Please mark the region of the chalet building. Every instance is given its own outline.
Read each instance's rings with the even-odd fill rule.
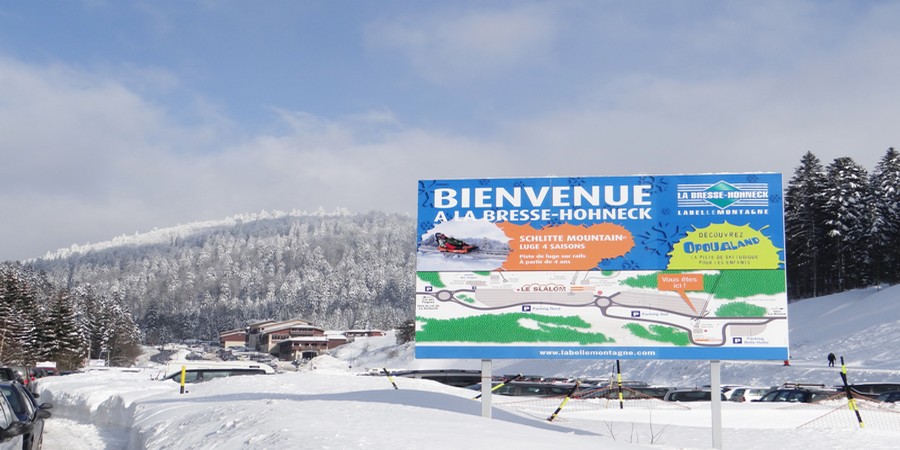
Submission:
[[[272,352],[281,360],[286,360],[293,361],[313,358],[317,356],[322,352],[328,349],[328,337],[323,334],[321,335],[294,337],[278,342],[277,346]]]
[[[351,341],[343,332],[337,331],[326,331],[325,334],[328,339],[328,343],[327,348],[330,349],[343,345]]]
[[[235,329],[224,331],[219,333],[219,341],[222,348],[226,349],[238,347],[243,347],[247,345],[247,338],[248,334],[246,329]]]
[[[299,360],[313,358],[321,353],[352,341],[347,332],[327,331],[302,319],[294,319],[285,321],[268,320],[251,322],[245,330],[231,330],[220,333],[220,339],[223,343],[223,348],[228,348],[224,340],[226,336],[233,342],[230,347],[245,346],[251,350],[272,354],[281,360]],[[383,331],[375,330],[353,330],[354,337],[384,335]]]
[[[385,336],[385,332],[381,330],[349,330],[342,332],[346,337],[351,340],[357,337],[366,337]]]
[[[258,342],[256,350],[260,352],[272,353],[279,343],[293,338],[306,337],[320,337],[325,338],[325,329],[313,325],[290,323],[290,321],[277,325],[272,325],[268,327],[263,331],[259,333]]]
[[[312,323],[301,319],[292,319],[294,320],[282,321],[268,320],[253,322],[248,325],[247,347],[256,351],[262,351],[268,352],[273,346],[270,346],[264,350],[264,346],[261,342],[262,338],[268,334],[274,329],[282,329],[286,326],[288,327],[296,325],[301,326],[305,325],[308,326]]]

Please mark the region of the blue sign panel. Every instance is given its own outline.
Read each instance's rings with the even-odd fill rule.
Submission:
[[[784,237],[781,174],[766,173],[607,177],[448,180],[421,180],[419,186],[417,257],[417,358],[655,359],[787,359],[787,304],[784,273]]]

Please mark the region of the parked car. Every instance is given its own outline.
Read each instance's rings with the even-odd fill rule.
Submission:
[[[55,376],[59,375],[59,370],[55,367],[39,367],[45,372],[45,376]]]
[[[865,383],[861,383],[851,384],[850,387],[852,393],[869,397],[876,397],[881,394],[887,392],[900,391],[900,383],[882,382],[869,382]],[[843,392],[845,387],[839,385],[836,390]]]
[[[888,403],[895,403],[900,401],[900,391],[894,391],[892,392],[887,392],[880,394],[876,397],[876,401]]]
[[[20,421],[17,418],[5,396],[0,395],[0,450],[22,450],[24,447],[24,434],[32,432],[33,428],[32,424]]]
[[[167,365],[161,378],[174,381],[180,383],[182,375],[182,367],[184,367],[184,383],[194,383],[208,381],[217,378],[244,375],[251,375],[274,374],[275,370],[271,366],[260,363],[253,363],[236,361],[234,362],[214,362],[183,361],[179,362],[173,362]]]
[[[752,400],[755,402],[790,402],[813,403],[828,399],[838,394],[836,391],[830,391],[801,388],[780,388],[769,392],[757,400]]]
[[[673,389],[666,393],[663,400],[667,401],[676,402],[707,401],[712,401],[712,393],[710,389]],[[727,400],[726,395],[720,392],[721,400]]]
[[[663,399],[666,394],[671,388],[665,387],[639,386],[623,386],[622,391],[622,397],[624,400],[653,398],[656,399]],[[601,398],[605,399],[618,400],[619,396],[619,391],[618,387],[603,386],[599,387],[593,386],[577,391],[573,397],[576,398],[588,399],[593,398]]]
[[[529,382],[509,382],[493,391],[495,395],[516,396],[533,396],[537,397],[564,396],[570,392],[575,385],[566,383],[551,383]]]
[[[35,379],[39,379],[45,376],[46,376],[46,372],[41,368],[34,368],[30,370],[32,374]]]
[[[31,425],[31,431],[27,432],[23,434],[23,450],[40,450],[42,446],[42,434],[44,426],[44,420],[52,416],[48,410],[52,408],[52,404],[46,403],[38,405],[35,396],[27,389],[19,383],[14,382],[0,382],[0,392],[9,404],[17,419],[21,422],[26,423]]]
[[[481,371],[477,370],[445,369],[437,369],[427,370],[408,370],[395,372],[391,375],[398,377],[428,379],[452,386],[465,387],[479,382],[481,375]]]
[[[10,367],[0,367],[0,381],[16,381],[23,382],[22,378],[16,370]]]
[[[8,366],[15,370],[19,374],[19,378],[22,384],[30,389],[31,389],[31,383],[36,379],[30,367],[17,365]]]
[[[756,387],[740,386],[732,389],[730,395],[729,400],[735,402],[745,402],[757,400],[767,393],[771,391],[772,387]]]

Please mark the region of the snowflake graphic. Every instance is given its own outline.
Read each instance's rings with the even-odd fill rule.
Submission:
[[[619,257],[602,260],[596,267],[597,270],[640,270],[639,264],[623,256],[619,256]]]
[[[422,180],[418,182],[418,189],[419,197],[422,198],[422,202],[419,206],[426,207],[433,207],[433,198],[431,197],[431,193],[438,182],[434,180],[426,181]]]
[[[549,227],[555,227],[560,226],[565,224],[567,222],[561,221],[558,217],[554,217],[547,221],[546,226]]]
[[[686,235],[686,230],[682,227],[667,223],[659,222],[652,226],[649,231],[639,233],[635,235],[641,239],[640,243],[647,251],[660,256],[668,254],[674,247],[675,243]]]
[[[669,187],[669,182],[666,177],[648,175],[640,176],[640,184],[648,184],[651,186],[650,193],[660,193],[668,191]]]

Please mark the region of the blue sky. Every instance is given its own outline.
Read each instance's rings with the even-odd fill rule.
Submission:
[[[847,155],[871,171],[889,146],[898,146],[900,6],[897,2],[547,1],[350,2],[346,1],[164,1],[124,2],[85,0],[0,3],[0,211],[0,260],[25,260],[57,249],[180,224],[266,210],[379,210],[415,213],[416,180],[436,178],[655,174],[759,171],[784,173],[786,182],[807,150],[827,163]]]

